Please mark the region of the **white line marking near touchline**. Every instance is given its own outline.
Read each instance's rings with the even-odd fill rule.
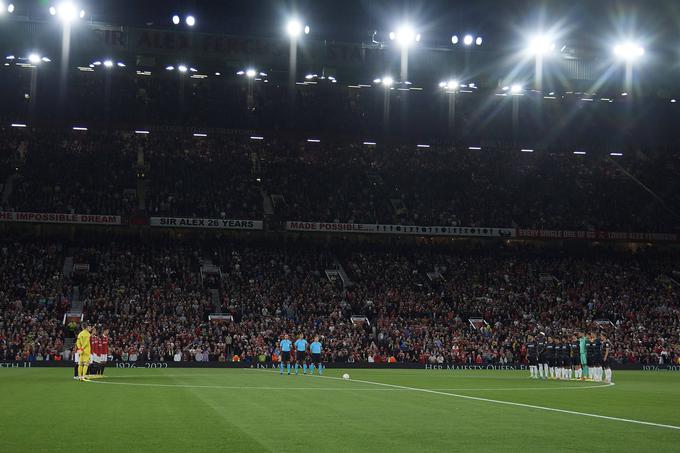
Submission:
[[[458,398],[512,406],[528,408],[560,413],[590,417],[623,422],[671,429],[680,430],[680,426],[669,425],[630,419],[600,415],[582,412],[567,410],[514,402],[457,394],[434,390],[411,387],[397,385],[377,382],[353,379],[351,382],[356,382],[394,388],[398,388],[421,392]],[[341,378],[326,376],[318,376],[313,377],[341,380]],[[611,382],[607,387],[615,385]]]
[[[138,383],[89,380],[85,382],[98,384],[121,385],[130,386],[153,387],[197,388],[218,389],[243,390],[279,390],[286,391],[290,390],[319,391],[381,391],[409,391],[408,389],[390,388],[349,388],[323,387],[283,387],[261,386],[229,386],[207,385],[175,384]]]

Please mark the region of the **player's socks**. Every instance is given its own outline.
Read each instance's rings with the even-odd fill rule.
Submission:
[[[611,383],[612,379],[612,370],[610,369],[605,369],[605,378],[606,382]]]
[[[280,374],[283,375],[284,369],[284,367],[283,362],[280,362]]]
[[[287,363],[287,374],[290,375],[291,373],[291,368],[290,363]]]
[[[543,365],[541,364],[539,364],[538,367],[539,375],[540,379],[543,379],[544,375]]]
[[[295,372],[296,376],[298,374],[299,364],[297,363],[295,363]]]
[[[325,367],[325,366],[321,364],[320,363],[318,367],[319,373],[319,375],[323,375],[323,371]]]
[[[309,369],[310,371],[310,375],[313,375],[315,366],[313,365],[315,364],[310,364]]]
[[[306,363],[304,364],[303,365],[303,374],[306,374],[307,372],[308,367]]]
[[[553,367],[549,367],[549,375],[551,378],[555,378],[555,368]]]

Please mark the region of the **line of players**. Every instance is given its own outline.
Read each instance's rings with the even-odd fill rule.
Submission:
[[[97,327],[84,324],[83,331],[79,334],[74,355],[74,380],[84,380],[88,378],[97,378],[103,376],[107,361],[108,361],[109,347],[108,329],[99,327],[101,331],[101,335],[97,334]]]
[[[560,338],[547,337],[541,332],[536,338],[528,336],[527,351],[531,379],[546,379],[569,380],[573,379],[611,382],[612,378],[611,363],[611,344],[604,334],[597,335],[592,333],[587,337],[576,334]]]
[[[301,333],[293,345],[288,334],[284,334],[283,339],[281,339],[279,344],[280,352],[280,374],[284,375],[284,363],[286,366],[288,375],[291,375],[292,350],[294,346],[295,351],[294,364],[294,374],[298,375],[300,364],[302,364],[304,375],[308,370],[312,375],[316,366],[319,375],[323,375],[324,366],[322,362],[322,344],[318,336],[314,336],[314,341],[310,345]],[[310,357],[306,356],[309,349]],[[312,362],[308,365],[308,361]]]

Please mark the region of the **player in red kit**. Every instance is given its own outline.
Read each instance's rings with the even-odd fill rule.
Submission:
[[[99,375],[103,376],[106,363],[108,359],[109,347],[109,337],[108,339],[109,329],[104,329],[101,336],[99,337],[100,345],[100,358]]]
[[[99,359],[99,338],[98,333],[94,328],[90,339],[91,351],[91,362],[88,369],[88,376],[90,377],[95,376],[99,373],[97,372]]]

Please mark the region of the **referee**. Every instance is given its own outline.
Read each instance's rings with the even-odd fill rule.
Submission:
[[[310,374],[313,374],[315,365],[318,369],[319,376],[323,374],[322,354],[322,344],[319,340],[319,336],[318,335],[314,337],[314,342],[311,343],[310,348],[311,355],[312,359],[312,363],[310,367]]]
[[[289,338],[288,334],[284,334],[284,338],[280,342],[281,357],[280,360],[280,374],[283,375],[284,363],[286,363],[287,367],[287,374],[290,375],[291,369],[290,363],[291,359],[291,351],[292,343]]]
[[[306,354],[308,343],[303,334],[300,334],[298,339],[295,343],[296,352],[295,375],[298,375],[299,365],[301,362],[303,365],[303,374],[306,374],[307,371]]]

